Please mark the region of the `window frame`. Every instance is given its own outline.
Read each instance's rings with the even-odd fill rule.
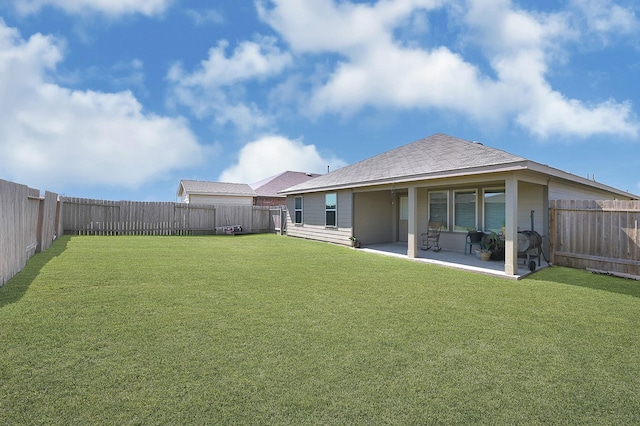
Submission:
[[[325,228],[338,228],[338,192],[331,192],[329,193],[325,193]],[[329,208],[328,199],[331,195],[335,196],[335,204],[333,208]],[[328,216],[332,211],[335,223],[331,224],[327,223]]]
[[[408,203],[409,205],[408,200],[409,199],[408,195],[403,195],[399,197],[400,208],[399,215],[400,220],[404,220],[407,221],[408,219],[408,210],[409,212]]]
[[[490,188],[483,188],[482,193],[482,199],[483,203],[482,212],[482,227],[484,232],[491,232],[491,230],[487,229],[486,198],[486,192],[500,192],[505,195],[504,209],[503,224],[506,220],[506,187],[492,187]],[[502,228],[503,225],[499,228]],[[499,232],[493,231],[497,233]]]
[[[436,190],[432,191],[428,191],[427,214],[429,222],[434,221],[443,222],[437,218],[432,218],[431,213],[431,206],[432,194],[444,194],[446,199],[445,204],[445,220],[443,223],[442,231],[449,231],[450,223],[449,215],[450,211],[450,190]]]
[[[479,190],[476,188],[470,188],[466,189],[453,190],[453,222],[452,227],[454,232],[467,232],[471,229],[478,230],[478,196]],[[457,202],[456,198],[457,194],[462,194],[465,193],[474,193],[474,223],[472,227],[466,226],[462,227],[461,225],[459,230],[458,228],[459,226],[456,221],[457,213]]]
[[[302,225],[304,222],[304,216],[303,211],[304,201],[303,196],[295,196],[294,199],[294,216],[293,221],[294,225]],[[300,202],[300,207],[297,206],[297,202],[299,198]],[[300,215],[300,219],[298,222],[298,212]]]

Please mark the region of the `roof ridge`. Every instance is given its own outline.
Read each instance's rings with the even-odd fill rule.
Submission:
[[[369,182],[382,182],[412,176],[425,176],[436,173],[444,173],[454,171],[523,162],[525,158],[479,143],[441,133],[436,134],[416,140],[346,166],[310,181],[291,187],[284,191],[313,189]]]

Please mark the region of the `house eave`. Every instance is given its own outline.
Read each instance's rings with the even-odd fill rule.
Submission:
[[[528,161],[527,169],[536,172],[544,174],[551,177],[568,181],[578,184],[587,186],[615,194],[622,197],[633,199],[640,199],[638,195],[612,187],[608,185],[563,171],[555,168],[532,161]]]
[[[445,171],[416,175],[400,176],[391,178],[322,186],[311,188],[286,190],[278,193],[285,195],[334,191],[349,189],[361,189],[387,185],[410,184],[414,182],[451,178],[466,177],[509,172],[530,171],[542,174],[548,177],[564,180],[612,193],[625,198],[640,199],[637,195],[591,180],[529,160],[490,166]]]
[[[330,185],[314,188],[295,190],[288,190],[280,193],[287,195],[306,193],[322,192],[338,190],[364,188],[387,185],[408,184],[420,181],[425,181],[448,178],[453,178],[465,176],[472,176],[484,174],[527,170],[526,161],[505,164],[503,165],[479,167],[445,171],[415,175],[401,176],[391,178],[349,183],[337,185]]]

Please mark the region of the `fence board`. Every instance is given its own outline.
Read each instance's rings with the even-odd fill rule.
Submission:
[[[46,192],[44,197],[40,197],[40,190],[0,179],[0,286],[2,286],[25,266],[28,259],[38,251],[42,251],[49,247],[57,235],[59,219],[57,213],[60,209],[57,194]]]
[[[640,277],[640,237],[638,233],[638,222],[640,222],[640,201],[609,200],[576,202],[567,200],[553,200],[550,204],[552,252],[551,254],[554,264],[584,269],[594,270],[626,276]]]
[[[186,204],[182,203],[158,202],[110,201],[63,197],[63,227],[66,233],[85,235],[177,235],[214,234],[216,226],[223,226],[227,223],[217,224],[218,210],[222,206]],[[225,212],[226,221],[238,225],[251,232],[251,206],[248,211],[236,206],[230,206]]]

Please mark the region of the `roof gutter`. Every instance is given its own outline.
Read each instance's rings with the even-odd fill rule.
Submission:
[[[304,188],[279,191],[280,194],[288,195],[302,193],[310,193],[344,189],[359,188],[366,188],[375,186],[404,183],[420,181],[440,179],[483,174],[525,170],[527,169],[525,162],[520,162],[516,163],[509,163],[503,167],[497,168],[495,166],[487,167],[481,167],[469,169],[462,169],[453,171],[439,172],[417,175],[402,176],[391,178],[381,179],[337,185],[329,185],[320,187],[305,189]]]

